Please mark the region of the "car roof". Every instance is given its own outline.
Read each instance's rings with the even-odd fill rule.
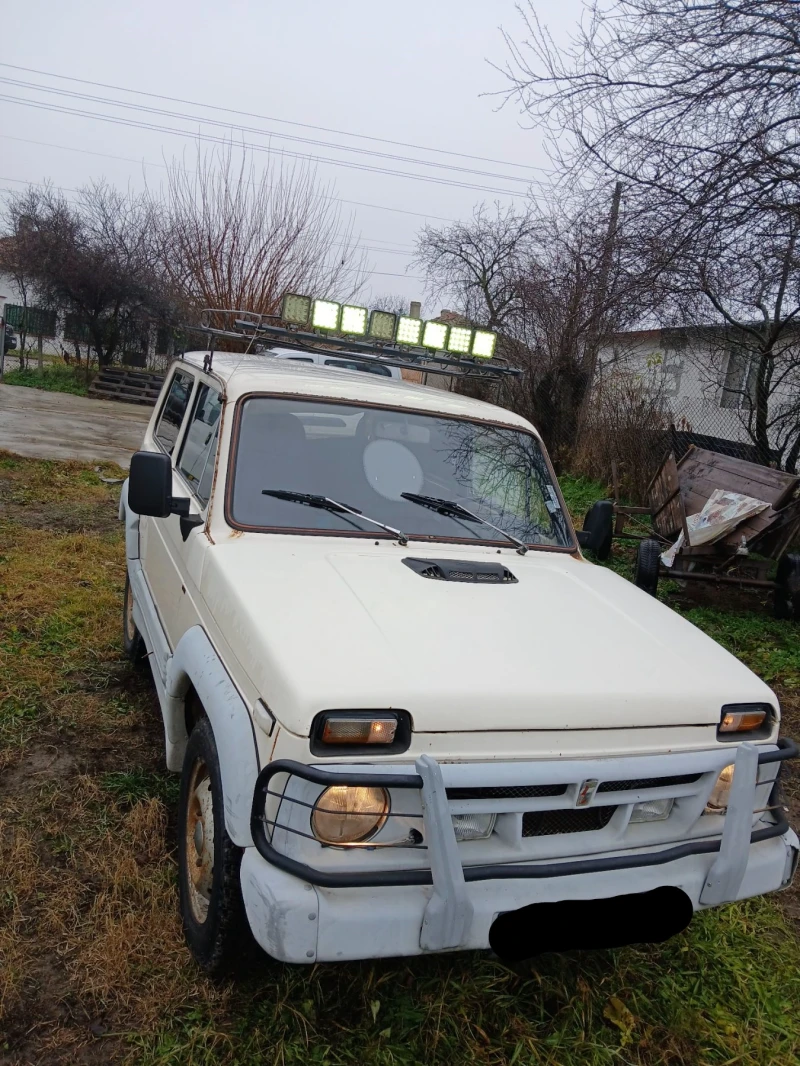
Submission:
[[[368,374],[343,368],[322,366],[283,359],[271,359],[268,354],[245,354],[214,351],[211,363],[211,373],[223,383],[227,398],[231,401],[252,393],[286,394],[410,409],[499,423],[525,429],[538,435],[534,427],[524,418],[499,406],[446,390],[417,384],[400,379]],[[207,351],[188,352],[180,360],[202,370],[211,352]]]

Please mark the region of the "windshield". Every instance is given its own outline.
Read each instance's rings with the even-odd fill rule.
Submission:
[[[572,547],[571,533],[538,440],[528,433],[494,425],[413,412],[376,409],[295,398],[250,397],[243,402],[230,501],[230,517],[235,525],[258,529],[283,529],[378,534],[358,516],[327,510],[264,494],[265,490],[312,494],[332,499],[415,538],[503,543],[503,538],[473,518],[439,512],[403,497],[403,492],[454,502],[531,546]]]

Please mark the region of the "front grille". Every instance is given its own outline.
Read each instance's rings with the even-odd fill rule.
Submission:
[[[638,779],[619,781],[606,781],[601,783],[597,789],[597,793],[623,791],[635,791],[649,788],[666,787],[697,782],[702,775],[698,774],[689,774],[667,777]]]
[[[554,784],[556,785],[536,785],[468,788],[450,788],[446,790],[447,798],[451,800],[496,799],[514,799],[552,797],[563,795],[567,790],[567,785]]]
[[[522,837],[533,837],[595,831],[605,828],[609,823],[617,807],[612,806],[601,806],[578,809],[527,812],[522,817]]]

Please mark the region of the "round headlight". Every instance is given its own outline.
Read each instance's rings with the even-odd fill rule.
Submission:
[[[711,792],[707,805],[705,809],[705,813],[712,814],[724,813],[725,809],[727,808],[734,774],[734,765],[729,765],[722,770]]]
[[[323,843],[337,845],[363,842],[379,831],[385,823],[389,812],[389,797],[386,789],[371,787],[356,787],[335,785],[326,789],[320,796],[314,806],[311,817],[311,826],[314,836]]]

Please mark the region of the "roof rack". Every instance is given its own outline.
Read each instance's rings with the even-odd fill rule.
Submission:
[[[427,349],[406,347],[392,343],[377,343],[314,332],[306,332],[298,328],[281,324],[280,316],[262,314],[236,309],[205,308],[201,312],[199,325],[187,327],[190,332],[200,332],[210,337],[247,342],[257,354],[269,354],[264,345],[273,345],[279,342],[280,346],[301,352],[311,353],[338,350],[345,354],[357,355],[359,359],[395,367],[433,373],[456,378],[500,379],[506,377],[521,378],[523,371],[493,359],[491,362],[456,357],[447,352],[433,352]],[[223,326],[212,326],[210,322],[222,320]]]

